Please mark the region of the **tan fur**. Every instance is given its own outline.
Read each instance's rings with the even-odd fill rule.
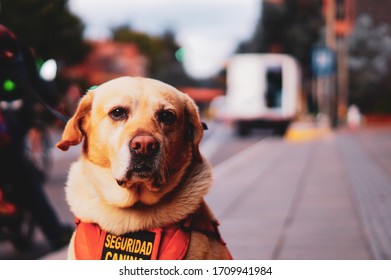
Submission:
[[[84,140],[82,154],[78,161],[72,164],[69,174],[66,189],[66,197],[72,212],[83,221],[97,223],[105,230],[118,235],[131,231],[136,231],[162,227],[182,220],[199,209],[205,203],[203,198],[207,193],[211,184],[211,167],[199,152],[199,144],[203,135],[203,129],[196,106],[190,98],[169,85],[152,79],[124,77],[110,81],[87,93],[82,99],[75,114],[66,125],[62,139],[56,146],[65,151],[72,145],[78,145]],[[131,167],[134,160],[129,150],[131,140],[139,134],[152,136],[159,144],[159,156],[156,156],[156,171],[149,176],[138,177]],[[226,247],[219,242],[199,232],[192,232],[187,259],[225,259],[230,257]],[[157,117],[162,110],[168,110],[175,113],[176,119],[174,123],[165,124]],[[127,117],[120,120],[113,119],[109,113],[118,107],[127,109]],[[74,259],[74,242],[72,237],[68,257]],[[215,219],[211,213],[207,213],[205,219]]]

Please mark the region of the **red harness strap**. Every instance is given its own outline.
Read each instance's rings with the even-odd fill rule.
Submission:
[[[75,237],[75,253],[76,259],[96,259],[94,260],[100,259],[99,252],[96,248],[99,248],[101,243],[103,244],[104,239],[100,237],[103,236],[100,227],[95,224],[91,223],[85,223],[76,218],[75,221],[76,225],[77,225]]]
[[[179,260],[184,259],[188,249],[190,242],[190,231],[184,231],[183,228],[177,225],[173,225],[163,229],[162,237],[160,247],[159,254],[157,259],[162,260]]]

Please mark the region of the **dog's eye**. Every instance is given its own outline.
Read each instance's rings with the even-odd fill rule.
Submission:
[[[117,121],[125,119],[128,117],[128,110],[126,108],[120,107],[116,107],[118,108],[114,108],[109,114],[109,115],[112,119]]]
[[[173,124],[176,120],[177,119],[176,115],[173,111],[167,110],[163,110],[158,113],[157,117],[159,121],[159,122],[163,123],[167,125]]]

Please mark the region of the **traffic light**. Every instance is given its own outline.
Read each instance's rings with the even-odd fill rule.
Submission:
[[[175,53],[175,57],[178,62],[183,63],[184,61],[185,54],[185,50],[182,46],[181,48],[177,49]]]
[[[0,77],[0,101],[12,101],[20,98],[20,94],[19,89],[16,82],[13,80],[7,77],[6,78],[2,77]]]
[[[15,90],[16,86],[15,82],[13,80],[9,79],[5,79],[3,82],[3,86],[2,87],[4,91],[9,92],[13,92],[11,91]]]

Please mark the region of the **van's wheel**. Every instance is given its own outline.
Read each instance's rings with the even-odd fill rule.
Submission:
[[[276,123],[273,130],[274,135],[276,135],[282,137],[285,135],[290,123],[290,121],[282,121],[277,123]]]
[[[236,124],[236,131],[239,136],[244,137],[249,135],[251,130],[251,129],[248,123],[243,121],[238,121]]]

